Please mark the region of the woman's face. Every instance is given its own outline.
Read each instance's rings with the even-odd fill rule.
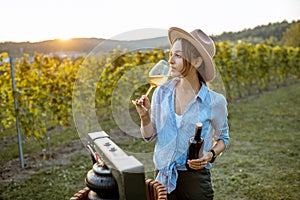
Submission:
[[[180,71],[182,71],[183,67],[182,50],[181,40],[176,40],[178,41],[175,41],[172,47],[170,52],[170,56],[169,60],[171,71],[171,76],[176,77],[180,77],[181,75]]]

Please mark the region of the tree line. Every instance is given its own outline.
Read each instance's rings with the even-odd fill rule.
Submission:
[[[259,25],[252,29],[245,29],[241,31],[235,32],[225,32],[220,35],[213,37],[215,41],[230,41],[236,43],[240,41],[246,42],[254,44],[263,43],[273,46],[283,46],[283,45],[287,46],[300,47],[300,20],[294,21],[290,23],[285,20],[281,22],[271,23],[264,25]]]

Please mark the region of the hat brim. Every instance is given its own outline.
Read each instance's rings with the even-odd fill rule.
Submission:
[[[169,41],[171,45],[178,39],[182,38],[188,40],[199,52],[202,58],[205,65],[204,69],[197,69],[202,76],[206,82],[212,81],[215,77],[215,66],[212,58],[201,43],[196,40],[191,34],[181,29],[176,27],[173,27],[169,29],[168,34]]]

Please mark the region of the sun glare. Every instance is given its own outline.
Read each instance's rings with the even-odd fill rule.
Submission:
[[[65,38],[63,37],[61,38],[59,38],[59,40],[64,41],[68,41],[72,38],[67,38],[66,36]]]

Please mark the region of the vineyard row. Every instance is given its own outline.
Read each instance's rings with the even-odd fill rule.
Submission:
[[[74,58],[60,58],[36,53],[31,61],[26,53],[23,57],[14,60],[14,73],[17,91],[13,92],[10,63],[3,61],[8,58],[8,54],[0,53],[0,131],[11,126],[15,121],[14,94],[18,102],[18,107],[17,111],[22,129],[22,133],[29,137],[43,139],[49,126],[60,124],[65,125],[69,124],[72,118],[72,111],[80,110],[81,103],[92,104],[96,109],[97,117],[103,121],[105,119],[112,120],[112,101],[127,101],[130,109],[134,107],[129,103],[131,99],[136,98],[145,92],[149,86],[147,79],[147,74],[150,67],[158,61],[165,58],[165,50],[159,49],[130,51],[115,49],[108,54]],[[285,47],[273,47],[262,44],[255,45],[241,42],[235,45],[229,42],[217,42],[216,47],[217,51],[214,61],[222,79],[221,85],[226,93],[226,98],[231,101],[278,87],[299,79],[300,71],[300,53],[299,48]],[[115,92],[119,86],[133,90],[130,96]],[[115,107],[114,109],[123,109],[124,107]],[[74,98],[82,100],[74,102]],[[95,97],[89,102],[91,96]],[[214,87],[219,87],[216,82]]]

